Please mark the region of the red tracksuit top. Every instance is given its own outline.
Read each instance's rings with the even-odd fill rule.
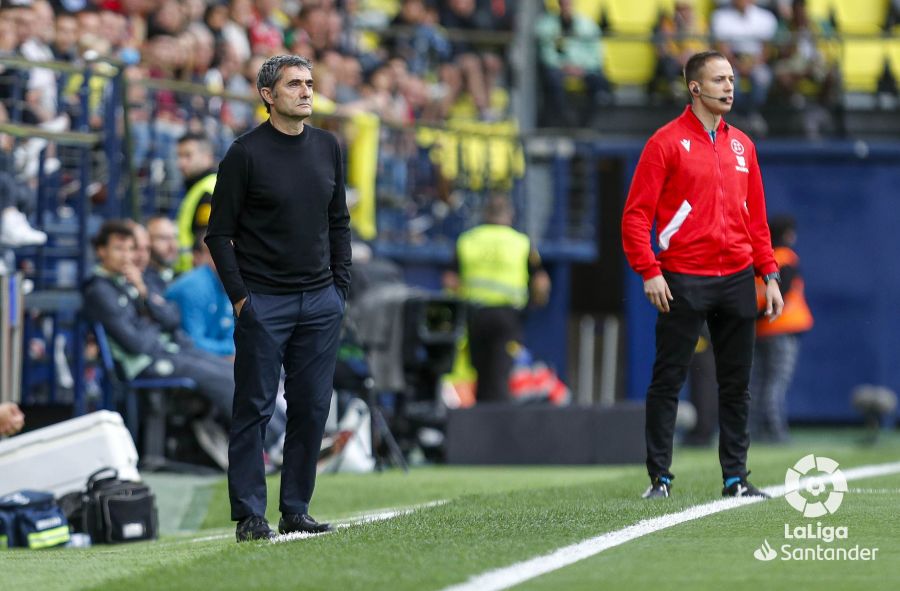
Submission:
[[[741,271],[752,263],[758,276],[777,271],[767,222],[763,186],[754,144],[744,133],[721,120],[717,130],[715,144],[689,105],[680,116],[658,130],[646,143],[635,171],[622,219],[622,234],[624,250],[630,266],[646,280],[659,275],[663,269],[672,272],[706,276],[723,276]],[[658,256],[651,247],[650,234],[654,220],[657,226]]]

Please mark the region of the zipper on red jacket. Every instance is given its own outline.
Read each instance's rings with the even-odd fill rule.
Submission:
[[[723,247],[721,243],[727,233],[727,226],[725,212],[725,197],[724,176],[722,173],[720,157],[717,146],[719,133],[717,131],[713,145],[714,151],[716,156],[717,172],[719,183],[719,190],[722,224],[720,240],[720,250],[718,254],[718,267],[716,270],[716,275],[721,277]]]

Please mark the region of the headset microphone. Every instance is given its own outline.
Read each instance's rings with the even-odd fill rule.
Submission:
[[[694,95],[707,98],[718,101],[723,103],[727,103],[729,97],[722,96],[724,97],[717,97],[701,93],[697,86],[691,87],[691,91]]]
[[[719,101],[723,103],[727,103],[729,97],[725,96],[721,97],[715,97],[713,96],[700,93],[699,96],[705,97],[708,98]]]

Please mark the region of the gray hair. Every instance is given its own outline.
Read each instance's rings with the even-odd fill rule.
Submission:
[[[257,89],[264,103],[267,112],[270,112],[270,106],[262,96],[261,91],[264,88],[268,88],[273,89],[280,78],[284,69],[290,67],[298,67],[305,68],[312,72],[313,68],[311,60],[297,55],[279,55],[268,58],[262,65],[257,76]]]

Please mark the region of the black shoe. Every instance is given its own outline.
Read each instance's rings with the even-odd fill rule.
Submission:
[[[278,530],[280,534],[299,532],[303,533],[316,534],[329,532],[333,531],[333,527],[327,523],[319,523],[307,514],[283,514],[279,522]]]
[[[275,535],[265,518],[256,515],[252,515],[239,521],[236,530],[236,536],[237,542],[253,541],[260,540],[269,540],[274,539]]]
[[[657,498],[667,498],[670,496],[671,484],[671,478],[663,476],[651,478],[651,484],[647,490],[643,493],[642,498],[646,499]]]
[[[758,489],[744,478],[742,478],[738,481],[733,483],[729,486],[725,486],[722,490],[722,496],[737,497],[751,497],[772,498],[768,494]]]

